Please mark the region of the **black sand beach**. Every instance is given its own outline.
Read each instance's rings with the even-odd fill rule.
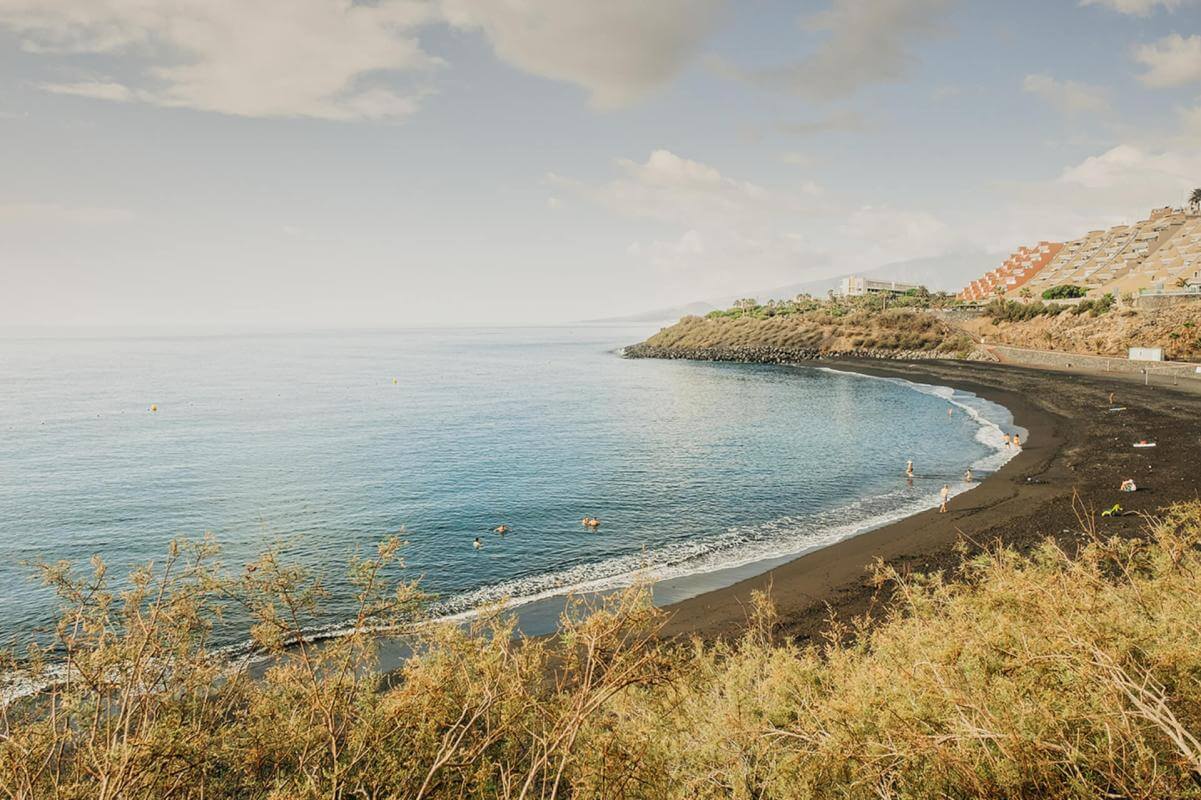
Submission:
[[[1055,372],[987,363],[952,361],[905,362],[836,360],[820,362],[823,366],[962,389],[1001,404],[1013,412],[1015,423],[1029,430],[1029,442],[1016,457],[974,489],[952,499],[947,515],[931,510],[807,554],[756,577],[671,605],[665,635],[716,638],[737,634],[745,624],[753,591],[768,589],[780,615],[779,635],[803,642],[817,638],[827,627],[831,613],[844,621],[864,613],[886,598],[871,581],[870,566],[878,558],[904,572],[952,570],[961,562],[960,544],[972,551],[1000,542],[1024,551],[1050,536],[1071,553],[1083,534],[1072,504],[1094,511],[1100,533],[1136,535],[1142,524],[1141,514],[1201,495],[1201,395],[1186,389],[1143,385],[1137,379],[1110,373]],[[1102,519],[1100,512],[1116,503],[1134,514]],[[1139,492],[1119,493],[1122,480],[1135,479]],[[1142,438],[1158,443],[1154,448],[1138,449],[1131,446]],[[1124,411],[1110,411],[1109,393]]]

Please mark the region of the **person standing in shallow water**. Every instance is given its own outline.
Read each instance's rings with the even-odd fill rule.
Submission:
[[[908,459],[906,465],[906,476],[911,479],[914,477],[913,463],[912,459]]]
[[[949,484],[944,484],[940,491],[940,504],[939,513],[946,513],[948,509],[947,507],[949,495]]]

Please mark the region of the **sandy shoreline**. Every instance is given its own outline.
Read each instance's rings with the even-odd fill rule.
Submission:
[[[962,559],[956,549],[963,542],[972,550],[997,540],[1023,550],[1051,535],[1070,550],[1080,534],[1072,505],[1073,492],[1098,512],[1118,501],[1128,510],[1150,512],[1172,501],[1197,498],[1201,487],[1201,397],[1188,391],[1144,386],[1116,374],[1053,372],[978,362],[940,361],[909,362],[836,360],[819,362],[820,366],[961,389],[1006,407],[1013,415],[1015,424],[1030,430],[1029,446],[974,489],[952,499],[948,515],[932,509],[802,555],[763,573],[665,607],[671,617],[664,631],[667,636],[696,635],[709,639],[735,634],[745,625],[752,592],[768,589],[780,615],[780,635],[800,641],[814,640],[826,628],[831,612],[844,620],[863,613],[885,598],[870,581],[870,565],[878,558],[902,571],[952,570]],[[1104,532],[1135,533],[1142,521],[1136,516],[1102,520]],[[1141,487],[1136,494],[1121,494],[1116,490],[1124,477],[1133,477]],[[1152,450],[1133,449],[1130,444],[1144,437],[1160,443]],[[1126,411],[1109,412],[1109,392]]]

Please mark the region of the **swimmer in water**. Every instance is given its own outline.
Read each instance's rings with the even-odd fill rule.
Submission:
[[[947,416],[950,417],[953,415],[953,408],[949,406],[947,409]]]
[[[502,523],[492,530],[502,536],[507,533],[510,529],[507,525]]]
[[[479,550],[483,548],[483,544],[479,537],[476,537],[473,542],[474,549]]]

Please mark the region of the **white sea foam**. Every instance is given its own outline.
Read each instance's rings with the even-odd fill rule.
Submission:
[[[476,608],[505,600],[510,608],[568,593],[592,593],[627,587],[639,579],[653,582],[735,568],[810,552],[926,510],[938,502],[937,491],[915,497],[911,492],[901,490],[851,501],[846,505],[806,517],[785,517],[757,525],[732,527],[714,538],[666,545],[650,550],[486,586],[441,601],[436,611],[447,621],[469,618]],[[948,387],[819,367],[823,371],[854,379],[883,380],[944,399],[967,414],[979,426],[974,438],[993,451],[971,464],[974,473],[989,473],[1001,467],[1018,452],[1004,445],[1004,428],[1027,435],[1026,430],[1012,424],[1012,418],[1006,408],[973,394]],[[951,483],[951,495],[957,495],[978,485],[959,481]]]

